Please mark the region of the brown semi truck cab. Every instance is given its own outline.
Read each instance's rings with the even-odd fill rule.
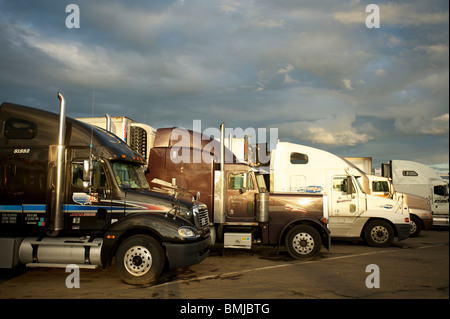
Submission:
[[[236,157],[220,142],[196,132],[177,128],[163,128],[157,130],[154,145],[150,152],[147,179],[152,186],[158,187],[158,180],[169,182],[176,181],[176,185],[194,193],[200,192],[200,201],[208,206],[212,243],[219,242],[223,243],[225,248],[251,248],[254,244],[285,247],[293,258],[307,258],[317,255],[323,247],[330,249],[330,235],[327,225],[328,215],[326,194],[315,194],[269,193],[263,175],[259,173],[257,168],[244,163],[237,163]]]

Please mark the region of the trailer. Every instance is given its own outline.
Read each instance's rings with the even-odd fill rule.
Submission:
[[[81,268],[109,268],[114,257],[116,268],[123,281],[130,284],[148,284],[154,282],[165,268],[186,267],[200,262],[208,256],[209,251],[210,233],[207,207],[190,197],[185,199],[173,186],[171,194],[151,192],[142,168],[146,162],[142,155],[133,151],[117,136],[99,128],[66,117],[66,104],[62,94],[57,94],[60,101],[60,115],[34,108],[5,102],[0,107],[0,245],[0,268],[12,268],[24,263],[27,267],[65,267],[69,264],[75,264]]]
[[[124,141],[132,150],[142,155],[145,160],[148,160],[150,149],[153,147],[156,131],[153,127],[143,123],[139,123],[125,116],[111,116],[105,113],[105,117],[75,118],[80,121],[103,129],[114,134]]]
[[[350,162],[355,166],[362,171],[367,174],[372,174],[372,157],[344,157],[344,159]]]

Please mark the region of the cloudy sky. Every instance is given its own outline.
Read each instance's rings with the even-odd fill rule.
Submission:
[[[278,137],[283,140],[320,148],[342,156],[372,156],[374,168],[391,159],[403,159],[417,161],[448,173],[449,158],[449,2],[445,0],[377,1],[341,0],[189,0],[93,1],[0,0],[0,102],[7,101],[59,112],[57,92],[61,91],[66,98],[69,117],[103,116],[106,112],[114,116],[124,115],[157,128],[173,126],[192,128],[194,119],[202,120],[202,129],[217,127],[223,122],[230,128],[278,128]],[[366,28],[366,6],[372,3],[379,6],[380,28]],[[80,28],[67,28],[66,20],[72,14],[65,9],[71,3],[79,6]]]

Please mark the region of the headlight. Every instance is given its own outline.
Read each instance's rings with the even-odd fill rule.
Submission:
[[[179,235],[184,238],[196,238],[200,236],[194,229],[184,226],[183,226],[178,229],[178,231]]]

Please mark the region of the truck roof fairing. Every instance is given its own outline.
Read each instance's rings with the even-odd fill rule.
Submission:
[[[0,142],[0,146],[8,147],[13,145],[23,147],[46,147],[50,145],[56,145],[58,142],[58,132],[55,128],[59,122],[59,115],[54,113],[26,106],[5,102],[0,105],[0,123],[1,127]],[[66,126],[65,145],[68,147],[89,147],[91,143],[97,157],[101,156],[110,160],[119,160],[135,162],[142,165],[146,164],[142,156],[128,148],[128,147],[123,141],[113,134],[102,129],[76,120],[67,116],[66,121]],[[27,136],[8,136],[6,130],[7,120],[18,120],[17,123],[30,123],[36,132]]]

